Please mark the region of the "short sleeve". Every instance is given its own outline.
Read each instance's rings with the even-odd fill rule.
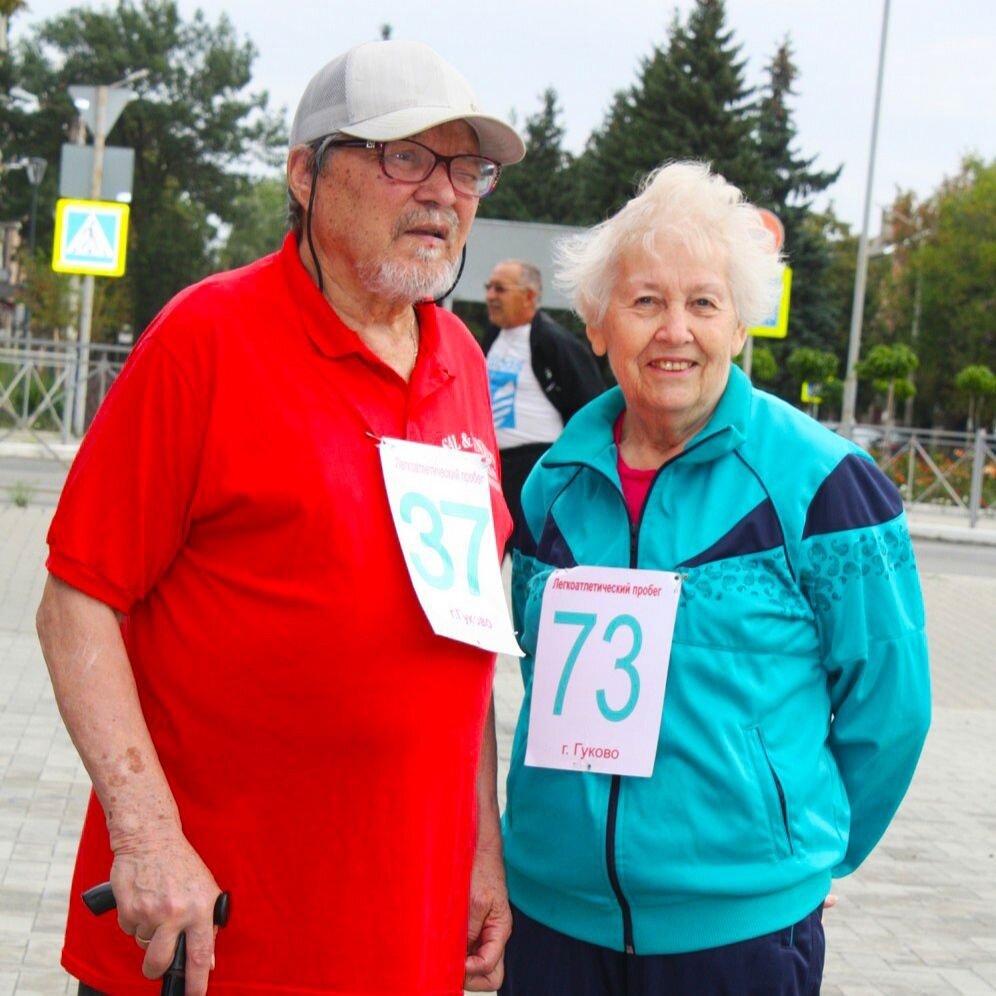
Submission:
[[[139,342],[94,419],[69,474],[48,537],[49,548],[48,571],[70,585],[124,613],[147,594],[173,561],[186,536],[197,483],[207,415],[206,392],[197,388],[196,363],[184,361],[163,343],[154,326]]]

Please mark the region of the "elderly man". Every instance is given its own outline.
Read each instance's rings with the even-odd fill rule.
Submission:
[[[517,548],[525,534],[520,501],[521,488],[533,466],[559,436],[570,416],[603,391],[605,386],[591,350],[538,308],[542,293],[542,275],[537,267],[525,261],[510,259],[497,264],[485,286],[488,316],[494,327],[484,339],[496,433],[501,456],[503,491],[515,524],[510,546]]]
[[[496,987],[510,925],[501,863],[490,705],[493,654],[433,634],[413,591],[389,508],[377,447],[385,436],[474,451],[490,461],[491,503],[499,547],[511,528],[500,491],[484,361],[465,326],[432,303],[451,288],[479,199],[493,189],[503,164],[520,160],[524,144],[509,126],[480,112],[467,82],[425,45],[393,41],[361,45],[327,64],[307,86],[294,119],[287,168],[293,227],[280,252],[178,294],[147,330],[85,439],[50,531],[49,579],[39,613],[39,632],[60,708],[95,786],[77,860],[63,962],[86,993],[147,994],[168,965],[182,931],[186,940],[186,994],[241,994],[449,994]],[[80,890],[110,878],[119,921],[91,916],[79,899]],[[211,912],[221,888],[232,893],[232,920],[215,938]]]

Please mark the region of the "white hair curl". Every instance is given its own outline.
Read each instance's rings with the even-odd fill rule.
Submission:
[[[678,246],[700,261],[709,262],[720,252],[724,256],[727,280],[739,324],[751,328],[771,313],[781,294],[781,260],[771,232],[765,227],[758,212],[745,199],[741,191],[701,162],[681,161],[661,165],[645,177],[636,196],[609,219],[580,234],[560,241],[555,248],[555,282],[587,325],[597,326],[604,320],[623,253],[636,246],[665,259],[664,250]]]

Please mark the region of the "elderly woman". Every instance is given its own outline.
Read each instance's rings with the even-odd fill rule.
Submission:
[[[833,877],[849,874],[864,860],[886,829],[911,779],[929,723],[929,686],[922,600],[900,496],[864,452],[778,399],[757,390],[733,363],[749,328],[770,311],[780,263],[757,213],[734,187],[699,163],[675,163],[656,170],[619,214],[563,247],[560,272],[596,353],[607,357],[619,385],[582,409],[530,475],[522,496],[530,541],[516,556],[512,599],[522,641],[525,696],[513,747],[504,827],[506,864],[515,925],[506,956],[505,996],[660,994],[818,994],[825,952],[820,911]],[[536,652],[551,571],[583,565],[674,572],[683,580],[673,630],[659,735],[649,737],[650,777],[540,766],[529,754],[535,676],[544,660]],[[607,657],[603,714],[621,722],[662,655],[601,630],[590,639]],[[564,668],[555,713],[571,703],[570,668]],[[583,626],[595,611],[560,617]]]

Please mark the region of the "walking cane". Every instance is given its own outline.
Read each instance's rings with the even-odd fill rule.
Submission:
[[[178,937],[173,959],[162,978],[161,996],[184,996],[185,984],[186,950],[185,932],[181,932]],[[84,891],[81,898],[93,914],[100,915],[116,908],[116,901],[109,881]],[[216,926],[223,927],[227,924],[230,912],[230,894],[222,891],[216,899],[213,914],[213,921]]]

